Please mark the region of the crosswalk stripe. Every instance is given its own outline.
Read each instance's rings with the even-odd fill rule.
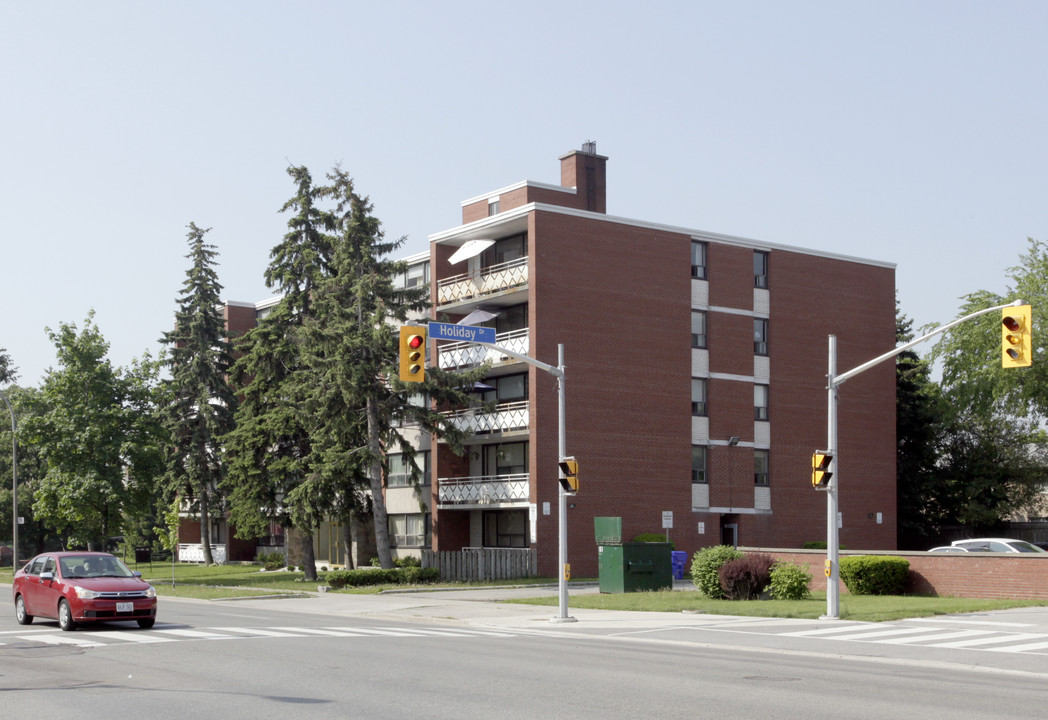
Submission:
[[[294,631],[306,635],[315,635],[335,637],[363,637],[361,633],[357,632],[355,628],[339,628],[335,629],[308,627],[299,627],[295,628],[283,627],[278,627],[277,630],[288,631]]]
[[[375,636],[410,637],[420,637],[425,636],[413,628],[411,631],[396,629],[383,629],[361,628],[351,628],[352,632],[362,635]],[[344,628],[329,628],[335,630],[340,630]]]
[[[1024,633],[1013,633],[1009,634],[1004,634],[986,638],[980,638],[937,644],[936,647],[955,648],[978,647],[976,646],[991,644],[1013,642],[1021,640],[1032,640],[1036,639],[1043,640],[1048,636],[1042,634]]]
[[[174,628],[154,628],[153,632],[171,634],[183,637],[211,639],[220,639],[234,637],[227,634],[188,629]]]
[[[150,643],[175,642],[174,638],[161,637],[149,632],[142,631],[138,632],[116,631],[106,631],[103,633],[98,633],[98,637],[104,637],[107,641],[113,639],[136,643]]]
[[[981,630],[960,630],[958,631],[934,632],[929,634],[885,639],[878,641],[882,644],[905,644],[925,642],[935,642],[955,638],[993,634],[995,631]]]
[[[1038,642],[1012,646],[990,648],[986,649],[991,652],[1000,652],[1017,653],[1038,650],[1042,650],[1048,648],[1048,642]]]
[[[55,635],[39,634],[35,635],[19,636],[25,640],[41,642],[52,645],[74,645],[84,647],[99,647],[105,644],[71,635]]]
[[[302,637],[303,634],[299,628],[263,629],[259,628],[229,627],[220,627],[215,629],[221,631],[263,637]]]

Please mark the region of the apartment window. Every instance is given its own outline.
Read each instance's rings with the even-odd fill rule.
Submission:
[[[481,267],[487,268],[527,257],[527,245],[525,233],[498,240],[495,244],[485,249],[481,255]]]
[[[404,273],[393,276],[393,286],[398,289],[405,288],[411,288],[430,283],[430,263],[426,261],[409,266]]]
[[[755,419],[761,421],[767,421],[769,418],[768,410],[769,390],[769,385],[757,384],[754,387],[754,401]]]
[[[527,373],[517,374],[487,378],[484,382],[493,388],[482,393],[481,399],[485,402],[496,402],[500,403],[517,402],[527,400]]]
[[[707,462],[708,448],[705,446],[692,445],[692,482],[704,484],[708,482],[708,473]]]
[[[704,311],[692,311],[692,342],[691,344],[692,348],[707,348],[707,313]]]
[[[388,470],[386,486],[390,488],[401,487],[412,487],[410,463],[404,454],[396,453],[387,455]],[[430,455],[429,451],[420,451],[415,454],[415,462],[422,474],[420,483],[424,485],[429,483],[429,474],[430,470],[429,461]]]
[[[757,449],[754,453],[755,470],[754,475],[756,485],[769,485],[769,450]]]
[[[528,472],[527,467],[528,443],[524,442],[484,445],[483,462],[483,475],[488,476],[515,475]]]
[[[498,198],[489,200],[488,205],[488,216],[492,216],[498,214],[500,205]]]
[[[429,543],[430,516],[424,512],[419,514],[389,515],[389,536],[392,547],[427,547]]]
[[[492,511],[483,513],[483,547],[513,547],[520,548],[527,547],[527,532],[528,524],[527,511]]]
[[[707,243],[704,242],[692,241],[691,246],[691,268],[692,278],[697,279],[707,279]]]
[[[707,380],[704,378],[692,378],[692,416],[707,416],[708,412],[707,407]]]
[[[519,331],[528,329],[528,307],[527,303],[500,308],[497,315],[494,320],[495,324],[496,332],[500,334]]]
[[[754,286],[758,288],[768,288],[768,273],[769,253],[762,251],[754,251]]]
[[[768,356],[768,319],[764,318],[754,318],[754,351],[755,355]]]

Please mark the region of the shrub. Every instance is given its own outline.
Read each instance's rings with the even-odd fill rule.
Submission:
[[[809,598],[810,594],[809,586],[812,579],[811,573],[802,565],[789,561],[779,561],[774,562],[770,571],[770,580],[769,587],[771,598],[778,600],[797,600]]]
[[[414,556],[406,556],[402,557],[399,557],[394,560],[394,564],[398,567],[404,568],[411,567],[421,567],[421,559]]]
[[[655,542],[662,543],[669,542],[671,546],[671,551],[675,548],[674,544],[666,538],[665,534],[655,533],[643,533],[634,537],[632,541],[635,542],[644,542],[648,543]]]
[[[724,597],[718,572],[721,566],[731,560],[738,559],[744,555],[732,546],[719,545],[704,548],[695,553],[692,560],[691,573],[692,580],[698,590],[708,597],[718,599]]]
[[[755,599],[763,592],[770,582],[770,572],[773,561],[769,555],[757,553],[748,555],[726,562],[719,568],[718,573],[721,587],[726,598],[732,600],[740,600]]]
[[[265,570],[277,570],[283,568],[285,565],[285,560],[284,555],[280,552],[273,552],[269,553],[258,553],[258,562],[262,563]]]
[[[435,568],[405,567],[407,568],[378,569],[338,570],[327,573],[326,582],[334,589],[340,589],[346,587],[360,587],[387,584],[417,584],[436,581],[439,577],[439,570]]]
[[[897,595],[903,593],[910,563],[903,558],[892,556],[850,556],[839,559],[839,574],[849,592],[856,595]]]

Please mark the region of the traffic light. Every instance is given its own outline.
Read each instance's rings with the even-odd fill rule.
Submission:
[[[420,326],[400,326],[399,353],[399,379],[406,382],[423,382],[425,377],[426,339],[425,328]]]
[[[829,469],[833,460],[833,455],[828,453],[828,451],[815,451],[812,456],[812,485],[816,488],[827,488],[833,474]]]
[[[1003,368],[1022,367],[1032,366],[1032,309],[1030,305],[1022,305],[1002,309],[1002,351],[1001,360]]]
[[[578,464],[574,457],[566,457],[560,459],[559,466],[562,477],[558,479],[565,492],[572,493],[577,493],[578,489]]]

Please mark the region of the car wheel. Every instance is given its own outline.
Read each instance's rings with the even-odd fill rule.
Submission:
[[[59,602],[58,615],[58,620],[60,628],[64,631],[72,631],[76,629],[77,624],[73,619],[73,615],[68,602],[64,599]]]
[[[142,618],[137,620],[138,625],[142,629],[148,629],[153,627],[155,623],[155,618]]]
[[[30,625],[33,621],[34,617],[26,612],[24,600],[22,596],[18,595],[15,601],[16,617],[18,624],[23,625]]]

